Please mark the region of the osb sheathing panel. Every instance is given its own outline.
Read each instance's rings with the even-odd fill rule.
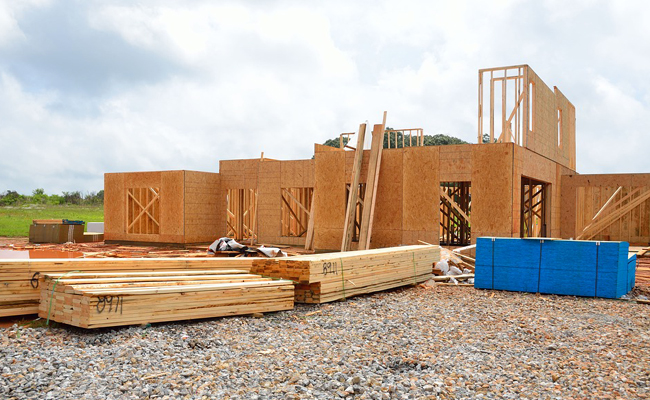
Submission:
[[[281,224],[281,188],[283,164],[286,162],[276,161],[265,161],[259,164],[258,202],[257,215],[257,231],[259,243],[279,243]]]
[[[426,147],[403,148],[403,176],[402,180],[403,190],[402,215],[402,227],[403,233],[402,244],[417,244],[417,240],[422,240],[436,245],[440,239],[433,233],[438,231],[439,223],[440,185],[439,174],[440,146],[428,146]]]
[[[318,144],[315,144],[314,151],[315,153],[324,152],[343,151],[345,150],[338,148],[335,147]]]
[[[352,182],[352,174],[354,162],[355,151],[345,151],[346,158],[345,173],[346,183],[351,184]],[[367,183],[368,172],[368,168],[370,155],[370,150],[364,150],[362,161],[362,166],[361,166],[359,183]],[[382,159],[384,154],[388,151],[393,151],[391,150],[385,149],[382,152]],[[380,166],[380,174],[383,167],[383,163],[381,168]]]
[[[403,161],[403,154],[401,149],[384,149],[382,152],[379,181],[378,182],[376,203],[371,240],[371,248],[387,247],[397,245],[401,243],[403,189],[402,185]],[[365,179],[368,173],[364,176],[363,171],[361,172]],[[365,170],[367,171],[367,164]]]
[[[472,172],[472,147],[478,145],[472,144],[464,144],[462,145],[451,145],[439,146],[439,180],[442,182],[465,182],[471,180]]]
[[[477,237],[484,236],[501,236],[508,237],[512,236],[513,198],[518,198],[518,194],[513,194],[514,144],[510,143],[491,144],[472,146],[472,212],[471,216],[472,226],[472,242],[475,243]]]
[[[313,187],[314,183],[314,160],[296,160],[292,161],[281,161],[281,185],[283,188],[298,187]]]
[[[156,187],[160,187],[161,183],[161,179],[163,171],[151,171],[147,172],[136,172],[124,173],[125,179],[125,188]],[[164,171],[164,172],[175,173],[182,173],[182,171]]]
[[[185,171],[185,243],[195,243],[212,241],[220,237],[225,233],[219,218],[221,203],[219,200],[220,192],[220,175],[216,173],[189,171]]]
[[[619,187],[623,188],[620,197],[625,195],[636,188],[650,188],[650,174],[604,174],[602,175],[568,175],[562,176],[562,218],[561,231],[562,237],[574,237],[580,233],[598,211],[615,191]],[[641,244],[650,242],[650,199],[646,201],[595,236],[593,240],[622,240]]]
[[[333,250],[340,249],[343,231],[346,204],[345,175],[345,152],[323,152],[315,154],[315,183],[314,188],[315,203],[314,216],[315,220],[314,245],[315,249],[329,249]]]
[[[185,231],[184,230],[184,171],[166,171],[161,173],[161,188],[160,199],[161,205],[160,220],[160,235],[162,240],[177,243],[182,243],[184,238]],[[178,237],[181,239],[167,239],[167,237]]]
[[[544,82],[529,66],[527,70],[529,80],[534,86],[533,100],[534,114],[531,130],[526,137],[524,147],[532,150],[571,169],[575,169],[575,108],[563,94],[555,87],[551,90]],[[562,110],[562,135],[561,146],[558,146],[558,108]]]
[[[221,184],[223,190],[232,189],[253,189],[257,188],[257,182],[260,159],[250,159],[246,160],[222,160],[219,164],[219,172],[221,176]],[[271,161],[262,161],[266,163]]]
[[[576,141],[575,137],[576,127],[576,120],[575,107],[556,86],[554,89],[556,101],[556,106],[562,111],[561,126],[561,134],[558,140],[559,146],[555,147],[556,154],[553,159],[563,165],[575,171],[576,167]],[[555,130],[557,135],[557,127]]]
[[[125,230],[125,191],[124,184],[125,174],[121,173],[106,173],[104,176],[104,224],[105,240],[117,240],[114,235],[123,233]]]
[[[123,223],[115,225],[119,231],[105,232],[105,240],[171,243],[184,243],[184,171],[154,171],[152,172],[140,172],[113,174],[108,174],[110,191],[119,186],[117,182],[121,179],[123,183],[119,200],[109,200],[109,207],[108,211],[109,221],[118,217],[122,219]],[[148,188],[160,188],[160,234],[139,234],[127,233],[125,209],[127,198],[127,189],[132,188]],[[121,174],[122,178],[116,177]]]

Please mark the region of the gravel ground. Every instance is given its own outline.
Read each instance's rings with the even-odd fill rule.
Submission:
[[[295,310],[255,317],[234,317],[200,321],[88,331],[65,326],[50,329],[13,327],[0,331],[0,398],[57,398],[119,399],[144,398],[289,399],[481,399],[634,399],[650,397],[650,307],[632,302],[476,290],[465,287],[438,286],[434,288],[416,287],[354,298],[348,301],[314,306],[298,305]]]

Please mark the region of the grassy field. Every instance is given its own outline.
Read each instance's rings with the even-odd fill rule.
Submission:
[[[29,236],[29,227],[34,219],[58,219],[81,220],[88,222],[103,222],[104,218],[104,214],[103,205],[94,206],[54,205],[24,205],[26,206],[8,207],[0,207],[0,236],[13,237],[25,237]]]

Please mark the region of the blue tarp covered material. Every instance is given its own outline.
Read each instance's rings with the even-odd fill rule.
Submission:
[[[635,286],[636,255],[628,258],[629,243],[625,242],[607,242],[563,240],[536,238],[527,239],[482,237],[477,239],[476,256],[475,287],[482,289],[491,289],[580,296],[612,298],[619,298],[627,293]]]

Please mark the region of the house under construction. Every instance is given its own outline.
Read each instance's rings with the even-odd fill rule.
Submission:
[[[479,236],[519,237],[552,237],[623,241],[650,244],[650,174],[578,175],[576,171],[575,108],[557,87],[550,89],[528,65],[479,70],[477,144],[424,146],[422,129],[414,128],[385,131],[385,121],[370,128],[362,124],[354,135],[346,134],[357,146],[328,147],[316,144],[313,159],[281,161],[263,158],[219,161],[219,173],[187,171],[105,173],[105,241],[187,244],[209,242],[223,236],[259,243],[294,245],[322,250],[361,249],[416,244],[420,241],[433,244],[462,245],[474,243]],[[372,134],[372,148],[363,150],[365,134]],[[390,146],[383,149],[386,135]]]

